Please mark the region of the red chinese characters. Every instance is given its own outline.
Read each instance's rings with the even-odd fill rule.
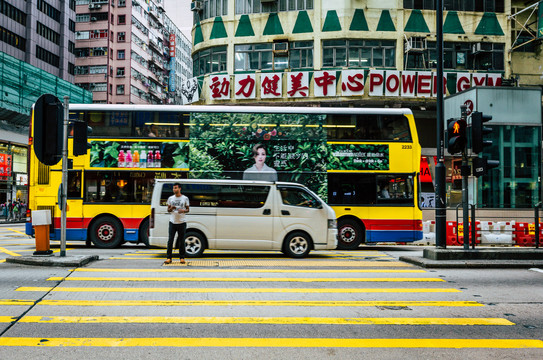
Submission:
[[[254,74],[249,74],[247,75],[236,75],[235,77],[236,89],[235,94],[237,99],[241,98],[250,99],[255,98],[256,93],[255,88],[256,80]]]
[[[211,93],[211,98],[218,100],[223,100],[229,99],[230,95],[230,80],[228,75],[218,75],[211,78],[211,84],[209,85]]]
[[[265,98],[282,97],[282,89],[281,74],[261,74],[261,97]]]
[[[287,93],[289,97],[307,97],[309,93],[308,74],[305,72],[301,72],[297,73],[288,73],[288,89]]]
[[[315,86],[314,88],[315,96],[336,96],[336,76],[332,75],[327,71],[320,71],[314,73]],[[330,88],[330,94],[328,93]]]

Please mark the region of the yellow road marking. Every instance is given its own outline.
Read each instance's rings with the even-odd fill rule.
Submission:
[[[7,229],[16,233],[21,234],[26,236],[30,236],[25,233],[11,228],[7,228]]]
[[[516,325],[506,319],[496,318],[342,318],[320,317],[177,317],[145,316],[141,317],[135,316],[99,316],[95,317],[87,316],[25,316],[17,322],[22,323],[131,323],[157,323],[180,324],[281,324],[285,325],[300,324],[309,324],[348,325],[460,325],[464,326],[473,325],[490,325],[509,326]],[[18,317],[4,316],[0,316],[0,323],[10,323],[16,320]]]
[[[4,248],[5,247],[0,247],[0,252],[2,252],[9,255],[14,256],[21,256],[20,254],[16,253]]]
[[[334,269],[314,270],[306,270],[302,269],[298,270],[280,269],[190,269],[186,268],[180,269],[118,269],[96,268],[78,268],[71,270],[74,272],[97,272],[116,273],[125,272],[132,273],[130,272],[139,273],[171,273],[186,272],[195,273],[197,272],[216,273],[214,272],[223,273],[231,272],[236,273],[242,272],[247,273],[426,273],[426,270],[410,269],[400,269],[396,270],[386,269],[358,269],[340,270]]]
[[[56,292],[98,292],[102,293],[113,292],[142,293],[238,293],[458,293],[462,291],[456,289],[424,288],[325,288],[321,289],[309,288],[297,288],[293,289],[289,288],[134,288],[132,287],[128,288],[86,287],[20,287],[15,291],[36,291],[45,292],[49,291]]]
[[[276,259],[276,260],[246,259],[241,259],[239,258],[234,260],[214,259],[199,259],[195,260],[189,259],[187,261],[188,266],[235,266],[239,264],[242,264],[246,266],[256,266],[260,267],[271,266],[299,267],[303,266],[316,267],[414,267],[412,265],[398,261],[364,261],[352,260],[348,261],[342,260],[284,260]],[[154,260],[156,263],[160,258],[152,257],[147,258],[145,257],[138,258],[132,257],[110,257],[109,260]]]
[[[355,258],[380,257],[390,257],[390,255],[384,254],[353,255],[339,255],[317,254],[313,254],[315,255],[308,257],[313,259],[318,258]],[[207,257],[205,256],[200,259],[204,260],[224,260],[241,259],[248,258],[245,256],[233,256],[228,253],[228,256],[212,257]],[[126,253],[121,256],[131,256],[139,258],[145,256],[153,256],[156,258],[165,257],[167,253],[158,253],[154,254],[144,253]],[[276,254],[279,256],[273,257],[258,257],[259,260],[268,260],[282,258],[286,256],[282,254]],[[256,255],[261,255],[259,254],[253,254]]]
[[[201,338],[61,338],[1,337],[0,346],[80,347],[82,346],[91,347],[154,347],[158,346],[171,347],[255,347],[316,348],[439,348],[456,348],[523,349],[532,348],[539,349],[543,348],[543,340],[519,339],[421,339],[417,338],[407,339],[380,338],[376,339],[314,338]]]
[[[381,306],[401,306],[405,307],[414,306],[458,307],[477,306],[484,306],[483,304],[473,301],[310,301],[288,300],[284,301],[276,300],[231,300],[227,301],[201,300],[188,301],[180,300],[42,300],[37,305],[62,306],[292,306],[335,307],[358,307]],[[35,302],[30,300],[6,299],[0,301],[0,305],[31,305]]]
[[[446,280],[439,278],[404,278],[400,277],[396,278],[259,278],[213,277],[73,277],[71,276],[66,278],[62,277],[51,277],[46,280],[51,281],[130,281],[145,282],[143,281],[170,282],[179,282],[183,281],[192,282],[214,281],[219,282],[443,282]]]
[[[6,262],[5,258],[4,260],[3,258],[1,261],[0,259],[0,263],[2,263]]]

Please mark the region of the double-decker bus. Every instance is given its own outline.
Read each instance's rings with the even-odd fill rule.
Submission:
[[[68,137],[67,239],[86,241],[102,248],[116,247],[124,242],[148,243],[150,203],[154,179],[165,178],[245,179],[298,182],[306,185],[333,207],[338,219],[338,248],[353,249],[364,243],[387,242],[410,242],[422,238],[422,213],[419,200],[419,176],[421,152],[412,112],[407,109],[305,107],[195,106],[72,104],[68,107],[70,120],[84,121],[93,129],[88,141],[90,149],[85,156],[72,157],[72,138]],[[58,191],[62,178],[61,164],[46,166],[38,161],[30,141],[29,162],[29,210],[50,209],[52,215],[51,240],[60,240],[60,212],[58,206]],[[194,194],[195,205],[206,206],[206,200]],[[32,234],[32,226],[27,222],[27,234]]]

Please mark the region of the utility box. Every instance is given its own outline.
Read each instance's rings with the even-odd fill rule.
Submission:
[[[31,212],[32,220],[32,225],[35,231],[36,250],[32,255],[46,255],[48,256],[52,254],[52,250],[50,249],[49,227],[51,224],[51,215],[50,210],[36,210]]]

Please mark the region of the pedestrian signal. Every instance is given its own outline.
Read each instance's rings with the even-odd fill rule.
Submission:
[[[465,149],[467,141],[466,132],[467,124],[465,120],[461,119],[449,119],[447,128],[448,138],[448,145],[447,149],[450,154],[462,153]]]

